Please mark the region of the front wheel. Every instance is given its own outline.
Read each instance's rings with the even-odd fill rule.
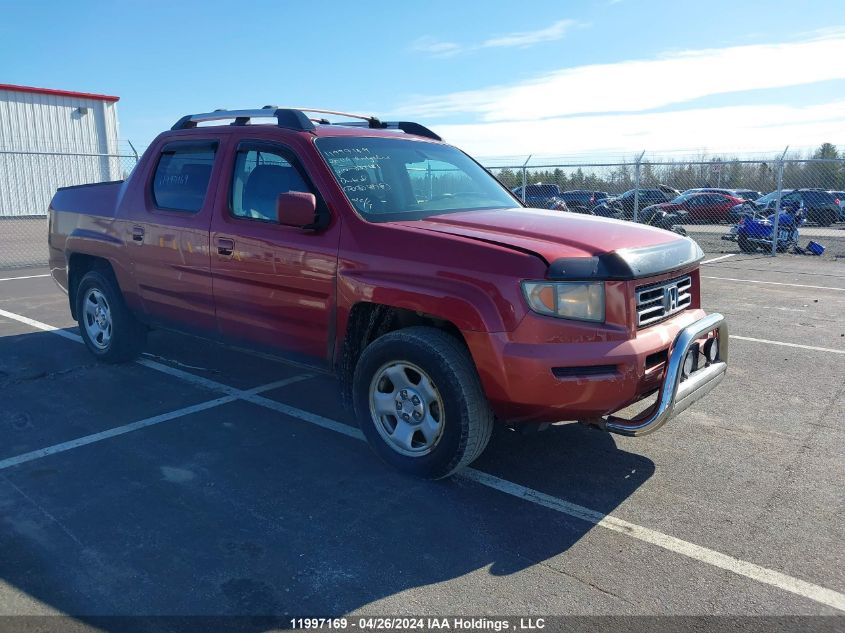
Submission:
[[[78,285],[76,297],[76,313],[82,338],[89,351],[100,360],[111,363],[125,362],[136,358],[141,352],[146,341],[146,329],[134,316],[125,304],[121,291],[110,271],[98,269],[85,274]]]
[[[489,441],[493,426],[493,416],[471,357],[460,341],[447,333],[435,328],[420,326],[391,332],[377,339],[364,350],[356,366],[353,381],[353,401],[358,422],[371,447],[384,461],[403,472],[428,479],[447,477],[477,459]]]

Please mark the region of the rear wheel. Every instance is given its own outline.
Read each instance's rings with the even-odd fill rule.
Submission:
[[[391,332],[377,339],[364,350],[356,366],[353,382],[354,407],[359,424],[371,447],[384,461],[403,472],[424,478],[435,479],[447,477],[477,459],[489,441],[493,426],[493,417],[471,357],[459,340],[441,330],[420,326]]]
[[[91,353],[101,361],[113,363],[125,362],[135,358],[140,354],[146,341],[146,328],[138,321],[127,307],[117,284],[111,272],[103,269],[96,269],[85,274],[78,285],[76,297],[76,313],[82,338]]]

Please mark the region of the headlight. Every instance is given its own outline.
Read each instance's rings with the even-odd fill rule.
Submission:
[[[604,284],[600,282],[583,283],[579,282],[546,282],[524,281],[522,286],[525,297],[531,309],[540,314],[564,318],[597,322],[603,322],[605,318],[605,293]]]

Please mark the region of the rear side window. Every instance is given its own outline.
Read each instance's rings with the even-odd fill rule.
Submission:
[[[806,203],[812,205],[833,205],[835,200],[835,195],[829,192],[823,191],[808,191],[803,193],[803,196]]]
[[[207,192],[216,152],[216,143],[171,143],[163,149],[154,175],[152,191],[156,206],[163,209],[191,212],[197,212],[202,208]]]

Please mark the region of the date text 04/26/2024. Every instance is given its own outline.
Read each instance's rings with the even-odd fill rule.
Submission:
[[[336,630],[355,629],[365,631],[447,630],[470,631],[541,630],[545,628],[545,618],[505,618],[425,617],[368,617],[350,618],[342,617],[340,618],[290,618],[291,629]]]

